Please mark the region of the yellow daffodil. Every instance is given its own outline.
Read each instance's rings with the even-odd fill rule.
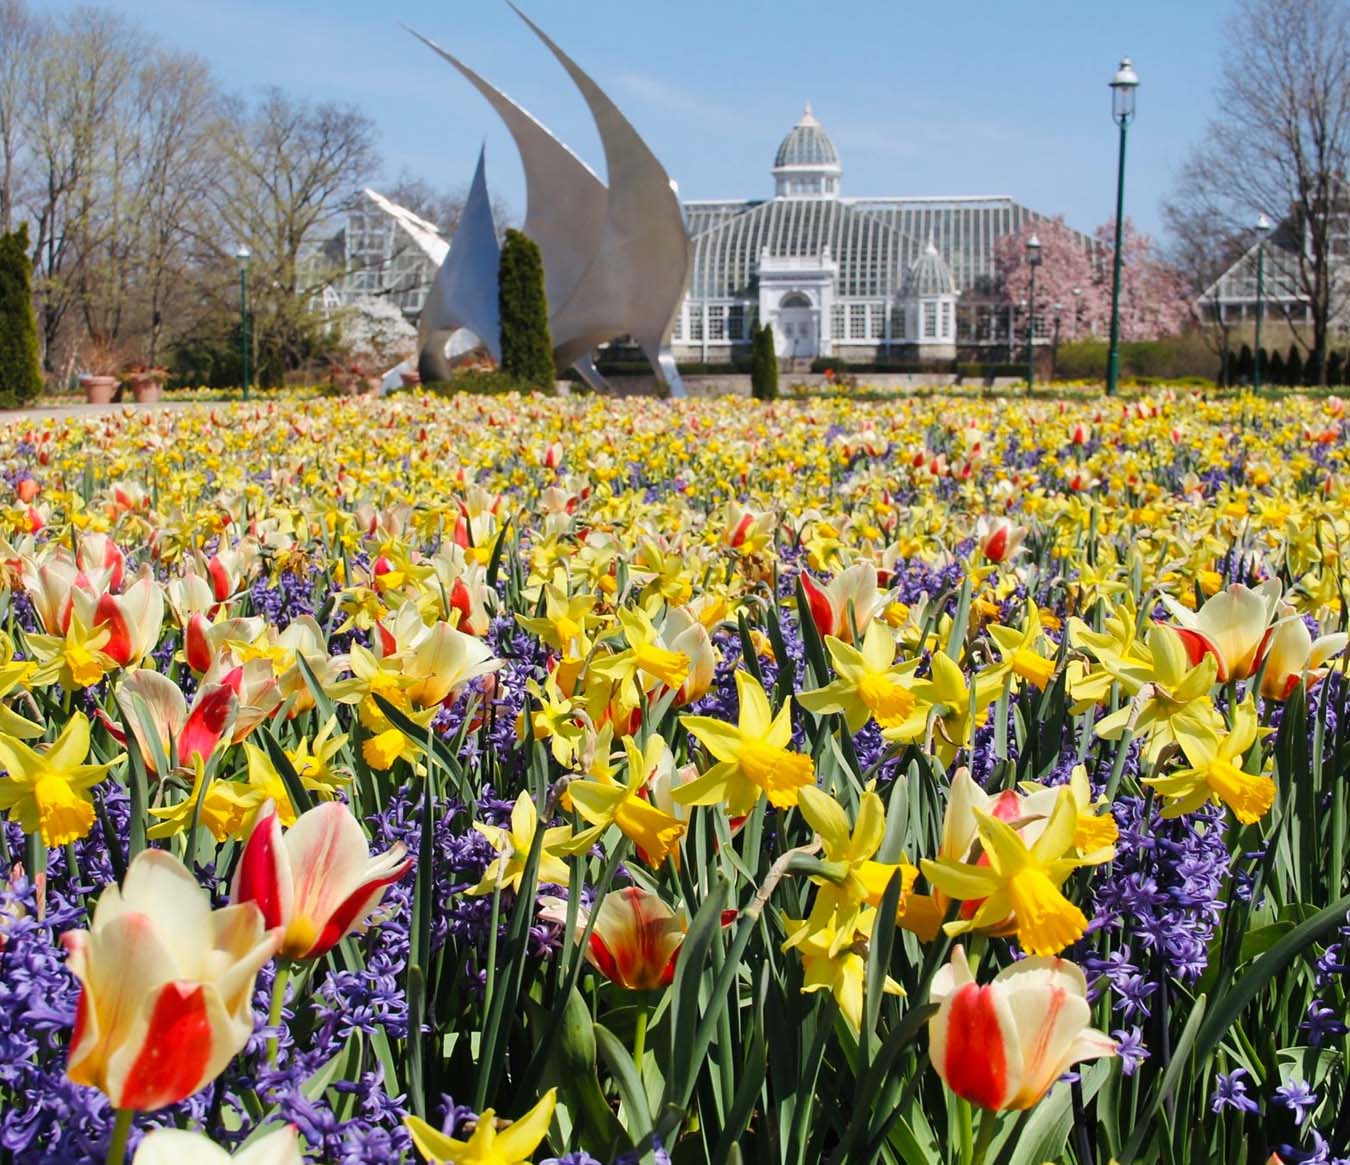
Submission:
[[[466,892],[470,895],[489,894],[500,888],[519,892],[527,862],[539,825],[536,807],[528,793],[522,791],[513,805],[509,829],[474,821],[474,828],[488,840],[497,854],[485,871],[479,883]],[[558,855],[572,835],[571,826],[563,826],[545,829],[538,869],[538,882],[567,885],[569,881],[568,868]]]
[[[1054,645],[1044,643],[1045,637],[1039,611],[1034,603],[1029,603],[1024,627],[1021,631],[999,624],[990,624],[986,630],[997,647],[1001,662],[989,673],[1001,679],[1009,674],[1031,683],[1043,691],[1047,687],[1055,672]]]
[[[946,924],[948,935],[998,928],[1004,933],[1016,933],[1023,948],[1033,955],[1053,955],[1078,940],[1086,931],[1087,921],[1081,910],[1064,896],[1060,888],[1069,875],[1080,866],[1110,860],[1111,850],[1080,856],[1075,851],[1078,812],[1072,791],[1062,788],[1044,828],[1029,847],[1010,824],[978,809],[973,810],[983,854],[988,858],[988,865],[977,865],[945,859],[922,861],[921,868],[928,881],[953,899],[980,903],[971,917]]]
[[[872,621],[864,635],[861,650],[831,635],[824,640],[838,678],[825,687],[801,693],[797,699],[802,707],[818,715],[833,713],[842,714],[850,732],[857,732],[873,717],[882,728],[894,728],[904,724],[916,707],[917,698],[905,682],[918,666],[918,659],[895,664],[896,642],[893,634],[882,621]]]
[[[644,797],[647,777],[656,767],[668,749],[661,736],[654,735],[648,739],[645,749],[639,749],[632,736],[623,739],[629,776],[625,785],[611,779],[573,780],[568,784],[567,793],[576,811],[593,827],[577,834],[564,848],[569,853],[585,852],[612,824],[633,841],[645,863],[657,868],[674,852],[685,830],[685,822],[653,805]]]
[[[716,762],[706,773],[674,790],[674,799],[681,804],[696,805],[724,803],[732,816],[746,815],[763,795],[776,807],[785,808],[797,804],[799,789],[814,780],[814,765],[810,758],[791,751],[791,700],[787,700],[775,717],[763,688],[754,678],[743,672],[735,673],[740,706],[738,725],[734,726],[708,716],[681,716],[685,729],[705,746]]]
[[[783,944],[783,950],[795,949],[803,961],[803,994],[828,990],[834,997],[844,1018],[855,1033],[861,1028],[866,967],[866,952],[877,918],[877,910],[868,908],[857,913],[849,930],[839,932],[832,924],[813,931],[804,920],[783,917],[783,925],[792,937]],[[886,994],[903,995],[903,987],[887,975],[882,988]]]
[[[1139,693],[1136,700],[1096,723],[1096,734],[1104,739],[1116,740],[1132,722],[1136,736],[1144,738],[1146,763],[1156,764],[1165,746],[1178,743],[1184,748],[1213,737],[1223,726],[1222,718],[1214,707],[1211,696],[1217,674],[1217,660],[1207,652],[1195,666],[1191,666],[1180,636],[1170,627],[1155,624],[1148,633],[1149,665],[1126,665],[1121,671],[1136,687]]]
[[[1275,795],[1275,783],[1268,777],[1243,771],[1243,758],[1260,733],[1254,702],[1249,697],[1234,708],[1232,729],[1222,735],[1192,734],[1183,739],[1182,746],[1190,766],[1177,772],[1145,779],[1144,783],[1156,789],[1168,802],[1162,813],[1163,818],[1179,817],[1213,801],[1227,805],[1242,824],[1249,825],[1263,817],[1271,808]]]
[[[11,737],[0,735],[0,763],[8,773],[0,782],[0,805],[25,833],[39,833],[47,846],[58,846],[86,837],[93,825],[95,811],[87,791],[105,777],[112,764],[85,764],[90,744],[90,723],[82,712],[74,712],[55,742],[39,752]]]
[[[860,796],[857,816],[851,833],[844,809],[833,798],[813,785],[800,789],[798,809],[820,839],[824,860],[835,867],[832,876],[811,878],[818,888],[812,910],[804,925],[809,931],[833,928],[837,939],[847,942],[862,907],[879,907],[892,877],[899,871],[901,881],[896,921],[926,939],[935,937],[939,917],[933,912],[920,910],[911,915],[909,905],[918,870],[903,858],[891,864],[873,860],[886,831],[885,809],[875,789],[869,786]],[[804,936],[790,935],[790,943]]]
[[[551,1089],[523,1117],[499,1130],[494,1109],[488,1108],[478,1116],[475,1129],[467,1141],[454,1139],[435,1129],[420,1118],[412,1115],[403,1118],[415,1145],[426,1161],[435,1165],[528,1165],[529,1159],[548,1132],[556,1102],[556,1089]]]

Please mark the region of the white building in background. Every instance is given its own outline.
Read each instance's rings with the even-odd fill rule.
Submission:
[[[684,204],[694,248],[693,274],[673,337],[677,359],[719,363],[746,349],[756,320],[773,324],[779,357],[799,360],[831,355],[854,361],[905,362],[948,359],[961,354],[973,359],[995,357],[1009,346],[1013,307],[1001,301],[994,259],[995,241],[1042,217],[1007,196],[847,198],[841,194],[842,166],[836,147],[808,107],[780,145],[773,163],[774,196],[770,199],[694,201]],[[1094,248],[1093,239],[1082,234],[1084,248]]]
[[[366,301],[379,300],[394,304],[414,325],[434,278],[450,247],[435,225],[368,188],[355,195],[348,204],[338,229],[313,250],[311,261],[333,275],[322,291],[324,307],[331,310],[344,307],[362,307]]]

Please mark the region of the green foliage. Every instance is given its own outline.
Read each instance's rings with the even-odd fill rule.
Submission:
[[[1263,374],[1262,378],[1263,384],[1276,385],[1283,385],[1288,382],[1286,365],[1283,356],[1277,351],[1273,351],[1270,356],[1268,361],[1263,361]]]
[[[1244,343],[1241,348],[1237,363],[1237,383],[1249,382],[1254,372],[1255,358],[1250,344]],[[1264,365],[1264,353],[1263,355],[1263,367]]]
[[[15,407],[35,398],[41,393],[43,384],[39,353],[37,323],[33,305],[27,227],[25,222],[14,232],[0,236],[0,407]]]
[[[1337,351],[1333,351],[1328,361],[1326,379],[1326,384],[1330,387],[1341,386],[1344,380],[1345,367],[1341,353]]]
[[[408,390],[414,392],[428,392],[440,396],[449,396],[463,394],[487,396],[532,391],[533,386],[521,381],[504,370],[481,371],[477,370],[464,370],[455,373],[450,380],[426,383]]]
[[[1298,386],[1304,384],[1304,366],[1300,350],[1297,345],[1291,344],[1285,366],[1285,378],[1284,383],[1291,386]]]
[[[557,376],[548,324],[548,309],[542,261],[538,246],[522,232],[513,229],[506,231],[499,262],[499,302],[502,370],[519,382],[538,389],[551,388]]]
[[[1202,376],[1212,381],[1214,374],[1214,352],[1199,335],[1193,333],[1145,341],[1123,342],[1120,346],[1120,370],[1122,377],[1154,377],[1168,379],[1189,376]],[[1105,339],[1089,338],[1065,342],[1059,346],[1056,364],[1057,376],[1064,379],[1104,379],[1109,346]]]
[[[775,400],[779,394],[778,371],[773,329],[771,323],[766,323],[755,329],[752,352],[751,384],[752,396],[760,400]]]
[[[817,357],[810,363],[810,371],[815,374],[821,374],[827,372],[832,372],[836,374],[844,374],[850,372],[850,366],[847,361],[839,357]]]

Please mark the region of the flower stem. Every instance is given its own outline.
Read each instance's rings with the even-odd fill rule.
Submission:
[[[648,1006],[644,999],[638,1005],[637,1010],[633,1051],[633,1058],[640,1074],[642,1058],[644,1054],[648,1022]]]
[[[134,1114],[133,1110],[120,1108],[115,1110],[115,1118],[106,1160],[107,1165],[124,1165],[128,1139]]]
[[[281,1023],[286,988],[290,974],[290,963],[285,960],[279,960],[272,990],[268,1024],[270,1028],[277,1028]],[[274,1034],[268,1039],[268,1066],[275,1069],[278,1056],[279,1042],[278,1036]]]
[[[972,1165],[985,1165],[986,1158],[994,1137],[998,1121],[998,1111],[987,1109],[983,1111],[973,1151]]]

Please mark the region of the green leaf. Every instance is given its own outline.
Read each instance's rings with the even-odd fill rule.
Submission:
[[[1159,1086],[1149,1100],[1120,1156],[1120,1165],[1131,1165],[1144,1145],[1159,1110],[1178,1085],[1184,1073],[1190,1070],[1190,1054],[1193,1047],[1198,1047],[1198,1037],[1207,1008],[1206,998],[1203,994],[1196,997],[1193,1008],[1173,1051],[1172,1058],[1165,1071]]]
[[[652,1119],[645,1089],[636,1065],[628,1051],[612,1032],[599,1023],[594,1025],[596,1045],[601,1057],[610,1071],[624,1106],[628,1133],[636,1140],[646,1136],[652,1130]]]
[[[260,727],[258,731],[271,761],[282,781],[291,804],[297,815],[304,813],[313,807],[313,801],[281,745],[274,737],[270,729]]]
[[[1340,926],[1350,908],[1350,895],[1346,895],[1296,927],[1239,976],[1234,986],[1216,1002],[1196,1040],[1197,1055],[1207,1057],[1223,1038],[1245,1007],[1287,970],[1302,953]]]
[[[1059,1084],[1030,1112],[1015,1138],[1011,1138],[1006,1147],[1010,1151],[1006,1157],[1000,1156],[998,1161],[1007,1165],[1037,1165],[1061,1159],[1065,1145],[1073,1128],[1072,1090],[1068,1084]],[[1108,1060],[1080,1069],[1085,1105],[1096,1094],[1112,1069],[1112,1063]]]

